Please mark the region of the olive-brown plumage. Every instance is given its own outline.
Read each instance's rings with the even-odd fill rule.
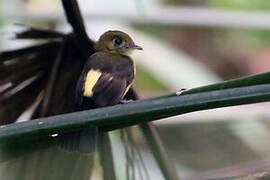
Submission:
[[[95,53],[90,56],[85,65],[76,87],[76,98],[77,110],[84,110],[113,105],[120,103],[131,86],[134,80],[136,70],[134,62],[129,55],[132,50],[136,49],[143,50],[140,46],[135,45],[133,41],[126,33],[119,31],[108,31],[103,34],[95,45]],[[90,129],[68,133],[63,136],[62,146],[77,150],[81,152],[90,153],[94,152],[98,133],[98,128],[90,128]]]
[[[98,107],[108,106],[116,104],[120,102],[131,86],[134,80],[136,69],[133,61],[129,55],[132,50],[137,49],[142,49],[142,48],[134,44],[133,40],[125,33],[120,31],[109,31],[104,33],[96,44],[95,49],[96,51],[87,61],[77,85],[77,104],[79,109],[86,109],[93,108],[93,106]]]

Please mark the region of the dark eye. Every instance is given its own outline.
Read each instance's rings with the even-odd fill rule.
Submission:
[[[116,38],[114,42],[116,45],[121,45],[122,43],[122,39],[118,38]]]

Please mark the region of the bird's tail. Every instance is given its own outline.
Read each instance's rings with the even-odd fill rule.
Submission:
[[[93,154],[95,151],[97,143],[98,128],[94,127],[95,128],[91,128],[83,130],[65,133],[60,135],[59,140],[59,146],[64,149],[70,151],[77,151],[82,153]]]

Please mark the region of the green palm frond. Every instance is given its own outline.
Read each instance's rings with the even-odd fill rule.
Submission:
[[[126,127],[133,125],[161,119],[162,118],[196,111],[236,105],[255,103],[269,101],[270,99],[270,85],[269,83],[270,73],[266,73],[257,75],[202,87],[187,91],[179,96],[156,98],[158,99],[142,100],[123,105],[119,105],[80,112],[73,113],[38,119],[31,121],[7,125],[4,127],[0,128],[0,136],[1,146],[4,147],[10,146],[14,143],[27,141],[28,140],[47,139],[56,140],[48,136],[57,133],[61,133],[96,126],[103,128],[105,130],[111,130]],[[1,157],[4,161],[7,157]]]
[[[50,117],[37,119],[33,121],[26,122],[8,125],[0,129],[0,139],[2,142],[7,140],[11,141],[18,138],[21,139],[30,138],[34,135],[36,137],[45,136],[57,133],[65,132],[76,129],[82,129],[96,126],[108,130],[113,130],[151,121],[158,120],[162,118],[173,116],[196,111],[231,106],[255,103],[270,101],[270,85],[268,82],[270,78],[270,73],[265,73],[253,76],[229,81],[198,88],[185,92],[179,96],[156,98],[158,99],[140,100],[128,104],[96,109]],[[228,85],[237,82],[240,84],[250,79],[251,77],[253,81],[248,83],[246,87],[241,85],[241,87],[237,84],[229,88],[221,89]],[[258,80],[265,79],[265,83],[261,82]]]

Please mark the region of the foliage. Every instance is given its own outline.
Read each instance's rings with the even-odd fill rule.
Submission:
[[[249,1],[243,0],[210,0],[209,3],[210,4],[217,7],[229,9],[242,10],[269,10],[270,8],[270,4],[268,0],[247,0]]]
[[[174,95],[174,94],[153,99],[137,101],[127,104],[85,111],[37,119],[32,121],[25,122],[7,125],[0,128],[0,139],[2,143],[8,143],[20,140],[23,140],[35,137],[36,138],[64,132],[97,126],[105,130],[111,130],[156,120],[163,118],[186,113],[201,110],[211,109],[221,107],[231,106],[245,104],[263,102],[270,100],[270,73],[264,73],[248,77],[224,82],[202,87],[191,89],[178,96]]]

